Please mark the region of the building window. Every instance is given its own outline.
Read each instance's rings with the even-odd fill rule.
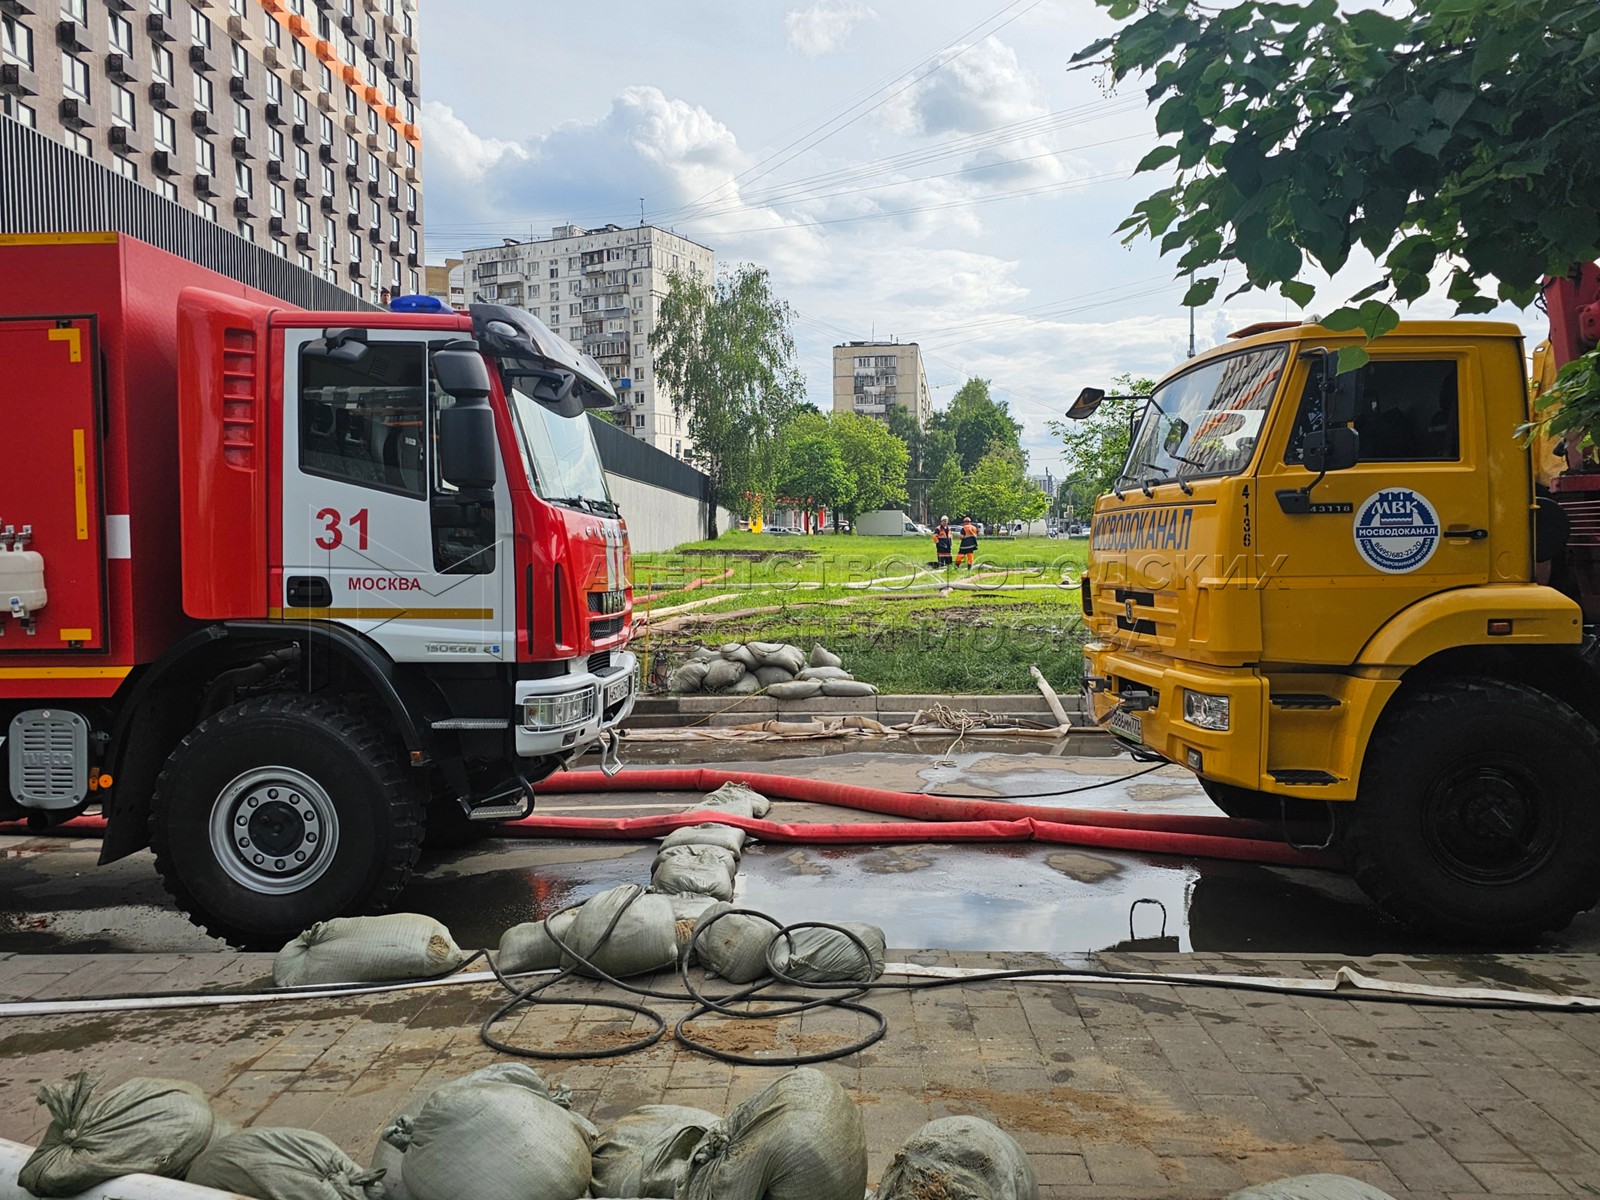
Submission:
[[[236,231],[238,235],[248,241],[253,242],[255,239],[254,230],[248,221],[242,220],[236,220]]]
[[[233,128],[236,135],[248,138],[251,131],[251,124],[250,113],[247,106],[235,100],[233,107]]]
[[[127,89],[116,85],[112,85],[113,124],[123,126],[131,129],[136,127],[136,102],[134,94]]]
[[[368,176],[372,181],[377,182],[381,176],[381,169],[379,161],[376,155],[368,153]]]
[[[33,36],[31,30],[12,15],[0,15],[0,58],[7,62],[15,63],[29,70],[33,70]]]
[[[174,82],[173,58],[171,52],[159,44],[152,44],[151,60],[153,77],[170,85]]]
[[[282,106],[282,79],[272,72],[265,72],[265,88],[267,101]]]
[[[151,182],[155,190],[164,198],[172,202],[178,202],[178,190],[175,184],[169,180],[161,178],[157,178]]]
[[[347,135],[347,149],[346,160],[353,165],[359,165],[360,159],[360,147],[358,141],[352,136]]]
[[[108,35],[110,43],[115,50],[125,55],[131,55],[133,50],[132,33],[131,24],[125,19],[115,13],[108,13]]]
[[[210,81],[202,75],[196,73],[194,83],[194,99],[196,108],[208,112],[214,111],[214,90]]]
[[[242,17],[247,15],[247,0],[229,0],[230,13]]]
[[[90,139],[72,130],[68,129],[63,131],[64,140],[69,148],[86,157],[92,157],[92,143]]]
[[[321,91],[325,93],[332,93],[334,84],[331,70],[327,64],[319,64],[319,75]]]
[[[281,130],[268,127],[268,148],[269,158],[273,161],[281,161],[283,156],[284,142]]]
[[[409,232],[409,250],[411,254],[417,254],[419,250],[419,239],[417,230],[413,228]],[[538,285],[536,284],[529,289],[529,295],[535,299],[538,295]]]
[[[323,194],[331,196],[336,193],[335,175],[331,166],[322,165],[322,190]]]
[[[296,177],[309,180],[310,170],[310,161],[309,152],[303,147],[296,146],[295,151]]]
[[[87,25],[87,0],[61,0],[60,8],[62,15],[71,18],[80,24]]]
[[[376,108],[369,108],[367,112],[367,126],[369,134],[376,134],[378,131],[379,120]]]
[[[198,169],[202,174],[215,175],[215,146],[203,137],[196,136],[195,141],[196,163]]]
[[[299,264],[301,268],[308,271],[312,271],[314,267],[314,261],[310,254],[301,252],[299,256]]]
[[[138,177],[138,167],[132,160],[118,156],[114,156],[112,164],[117,173],[125,178],[136,181]]]
[[[280,186],[273,184],[270,188],[270,211],[272,215],[280,217],[285,216],[285,193]]]
[[[236,195],[246,198],[252,197],[253,181],[253,173],[247,163],[239,162],[235,164]]]
[[[232,73],[236,76],[247,79],[249,72],[249,55],[245,48],[237,42],[231,42],[231,55]]]
[[[308,124],[308,101],[304,95],[297,93],[293,97],[294,123],[304,125]]]
[[[81,60],[68,53],[62,52],[62,84],[64,93],[87,102],[89,98],[89,73],[87,65]]]
[[[36,113],[31,107],[24,103],[17,97],[9,93],[0,98],[0,112],[19,123],[32,128],[36,127]]]
[[[416,111],[414,102],[409,98],[405,100],[404,108],[407,124],[416,124]]]
[[[416,212],[418,201],[418,194],[416,188],[408,185],[407,190],[407,211],[413,214]],[[553,279],[556,275],[556,269],[552,268],[550,274]]]
[[[405,152],[406,162],[409,167],[415,167],[416,163],[416,146],[408,141]]]
[[[311,209],[309,203],[304,200],[297,200],[297,226],[300,230],[309,232],[311,227]]]
[[[334,128],[332,120],[328,115],[322,114],[319,119],[320,127],[320,142],[332,146],[334,142]]]
[[[296,39],[291,44],[290,50],[293,67],[303,71],[307,65],[307,53],[303,43]]]
[[[210,20],[198,9],[190,8],[191,39],[193,44],[208,48],[212,45],[212,33]]]
[[[265,41],[268,45],[281,48],[282,40],[282,29],[276,18],[270,12],[265,14],[264,37]]]
[[[152,137],[156,148],[173,153],[176,149],[176,124],[170,116],[155,109],[152,113]]]
[[[408,289],[410,294],[420,294],[420,281],[418,272],[414,270],[410,270],[408,277],[409,282]]]
[[[358,217],[360,214],[360,197],[358,191],[353,188],[349,191],[348,200],[348,209],[349,213]]]
[[[149,0],[149,8],[151,12],[165,17],[169,19],[172,17],[172,0]]]
[[[217,210],[214,205],[202,199],[196,201],[196,211],[205,218],[215,223],[217,219]]]
[[[331,261],[338,254],[338,233],[337,224],[329,217],[324,222],[324,231],[322,243],[324,262]]]
[[[359,106],[359,98],[353,88],[345,88],[346,111],[350,114],[356,114]]]

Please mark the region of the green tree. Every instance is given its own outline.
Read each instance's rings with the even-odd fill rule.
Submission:
[[[1175,268],[1197,275],[1183,303],[1202,304],[1214,295],[1228,263],[1243,267],[1241,290],[1274,288],[1304,307],[1315,289],[1298,279],[1307,256],[1329,273],[1339,270],[1358,244],[1379,260],[1383,278],[1322,323],[1378,337],[1398,319],[1391,305],[1423,297],[1448,273],[1447,295],[1462,313],[1485,313],[1500,299],[1526,306],[1535,296],[1540,278],[1600,255],[1600,157],[1593,154],[1593,130],[1600,115],[1600,4],[1579,0],[1410,0],[1399,12],[1370,7],[1342,12],[1336,0],[1249,0],[1206,7],[1191,0],[1095,0],[1126,26],[1077,54],[1074,63],[1103,66],[1112,82],[1145,75],[1158,133],[1174,139],[1145,155],[1138,170],[1176,169],[1175,181],[1138,203],[1121,230],[1160,239],[1163,253],[1184,249]],[[1341,363],[1347,369],[1366,359],[1358,348]]]
[[[1042,516],[1049,506],[1050,498],[1027,477],[1021,456],[1005,449],[996,449],[987,454],[972,471],[966,483],[965,506],[969,513],[992,527],[1016,520],[1032,521]]]
[[[948,517],[958,524],[966,504],[967,485],[957,457],[952,453],[940,465],[930,484],[929,491],[929,501],[930,523],[936,522],[939,517]]]
[[[907,478],[907,491],[909,510],[914,520],[927,522],[928,494],[931,477],[927,468],[930,445],[930,431],[924,428],[910,409],[899,405],[891,405],[888,410],[886,420],[888,430],[906,445],[908,455]]]
[[[841,501],[838,513],[853,523],[859,513],[903,503],[906,495],[906,475],[908,456],[905,444],[877,420],[849,412],[835,412],[830,419],[832,436],[850,480],[849,495]]]
[[[1092,416],[1078,421],[1050,421],[1047,428],[1063,442],[1068,482],[1077,484],[1073,507],[1078,516],[1086,515],[1092,507],[1093,499],[1112,490],[1125,465],[1129,450],[1131,422],[1144,408],[1147,401],[1133,397],[1148,397],[1154,389],[1155,381],[1148,378],[1135,378],[1126,373],[1115,377],[1109,394]],[[1088,502],[1083,504],[1082,490],[1088,490]]]
[[[1021,425],[1012,419],[1006,402],[992,399],[990,381],[978,377],[966,381],[952,399],[948,408],[936,418],[937,427],[946,430],[953,436],[961,467],[964,472],[971,472],[980,460],[995,449],[1020,450]]]
[[[853,495],[854,480],[843,459],[830,421],[813,409],[809,411],[803,409],[784,426],[780,440],[779,466],[776,481],[776,496],[791,501],[810,512],[821,506],[834,511]]]
[[[763,508],[771,504],[776,478],[778,433],[803,390],[804,380],[795,365],[791,307],[772,293],[766,270],[743,264],[712,283],[698,276],[673,272],[650,343],[658,379],[667,388],[676,412],[688,414],[687,431],[694,444],[685,457],[712,477],[716,503],[743,509],[743,497],[761,496]]]

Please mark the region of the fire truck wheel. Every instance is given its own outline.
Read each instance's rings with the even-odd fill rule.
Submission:
[[[1600,901],[1600,809],[1592,783],[1600,774],[1600,732],[1567,704],[1525,685],[1487,678],[1437,681],[1398,696],[1368,748],[1357,799],[1343,833],[1343,849],[1359,883],[1382,908],[1419,929],[1454,940],[1486,944],[1523,943],[1560,928]]]
[[[190,919],[214,935],[242,948],[275,949],[314,923],[334,916],[383,911],[404,886],[419,855],[425,795],[419,780],[402,764],[397,746],[347,706],[336,701],[285,694],[249,699],[208,717],[173,750],[158,780],[151,815],[151,843],[164,885]]]
[[[1214,805],[1229,817],[1266,821],[1281,820],[1282,814],[1279,798],[1260,791],[1222,782],[1202,779],[1201,786]]]

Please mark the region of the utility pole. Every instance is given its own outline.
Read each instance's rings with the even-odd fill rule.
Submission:
[[[1188,357],[1193,358],[1196,353],[1195,318],[1195,306],[1190,305]],[[1192,269],[1189,278],[1191,289],[1194,282],[1194,274]]]

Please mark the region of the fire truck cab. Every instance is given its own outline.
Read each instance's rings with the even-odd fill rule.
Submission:
[[[617,725],[631,712],[636,684],[627,529],[610,497],[585,410],[616,402],[604,371],[525,312],[493,305],[425,311],[307,312],[125,236],[94,234],[0,238],[0,416],[8,431],[0,468],[0,817],[50,825],[98,803],[108,817],[102,863],[151,846],[165,886],[194,921],[235,944],[273,947],[319,918],[385,908],[408,879],[426,829],[444,837],[529,811],[532,783],[593,748],[614,766]]]

